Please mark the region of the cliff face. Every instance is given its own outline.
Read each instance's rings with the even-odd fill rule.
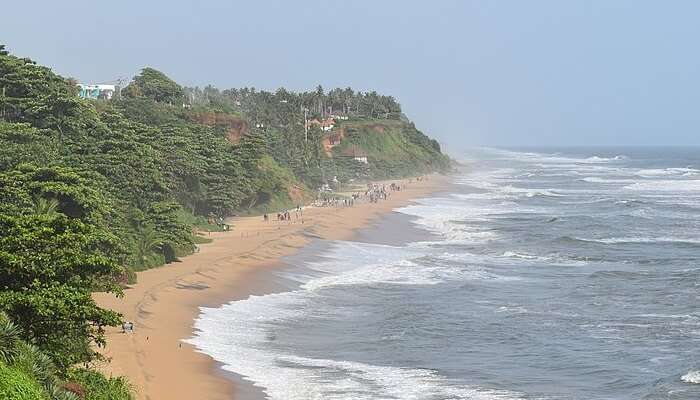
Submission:
[[[193,114],[192,118],[194,122],[216,128],[226,132],[228,141],[234,144],[238,142],[242,136],[246,135],[249,131],[249,126],[248,122],[241,118],[230,114],[214,112],[201,112]]]
[[[365,164],[364,175],[371,178],[387,178],[439,171],[447,171],[449,167],[449,159],[441,153],[439,145],[435,140],[431,139],[415,128],[413,124],[398,120],[365,120],[343,122],[340,127],[335,129],[343,134],[328,152],[336,159],[350,158]]]

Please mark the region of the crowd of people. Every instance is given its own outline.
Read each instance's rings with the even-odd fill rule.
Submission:
[[[381,200],[385,200],[389,198],[392,192],[398,192],[404,190],[407,185],[393,182],[389,184],[368,183],[364,191],[358,191],[347,196],[331,195],[325,191],[321,191],[319,197],[310,205],[314,207],[352,207],[359,202],[377,203]],[[303,217],[303,207],[299,205],[293,210],[293,213],[288,210],[278,212],[276,217],[278,221],[289,221],[298,220]],[[263,214],[264,221],[269,221],[270,217],[268,214]],[[424,178],[416,178],[416,181],[420,181]],[[408,183],[413,182],[410,179]]]
[[[278,221],[292,221],[292,214],[289,210],[285,210],[277,213],[276,217]],[[296,220],[303,216],[303,208],[300,204],[294,210],[295,221]],[[263,216],[263,221],[269,221],[269,216],[266,212]]]

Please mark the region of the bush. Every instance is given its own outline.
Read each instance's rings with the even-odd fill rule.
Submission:
[[[127,380],[122,377],[112,378],[108,378],[98,372],[84,369],[74,369],[69,372],[68,376],[68,380],[73,387],[81,387],[84,391],[84,395],[83,400],[133,400],[131,388]]]
[[[9,367],[3,363],[0,363],[0,399],[7,400],[45,400],[47,399],[42,388],[39,383],[24,372],[15,368]]]

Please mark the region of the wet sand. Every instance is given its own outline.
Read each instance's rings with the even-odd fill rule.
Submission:
[[[427,180],[418,181],[394,180],[406,185],[404,190],[392,193],[388,199],[372,204],[363,202],[351,207],[306,207],[301,217],[283,222],[272,220],[265,222],[262,217],[232,218],[233,231],[211,233],[212,242],[201,245],[199,253],[183,258],[180,262],[138,273],[138,283],[127,289],[123,298],[101,293],[94,296],[101,306],[113,309],[123,314],[125,320],[133,322],[135,327],[132,334],[121,333],[121,329],[112,329],[107,332],[108,347],[102,352],[111,361],[102,367],[108,374],[127,376],[137,392],[137,399],[159,400],[164,399],[245,399],[264,398],[260,391],[223,371],[215,361],[182,341],[192,336],[193,324],[201,306],[214,307],[255,294],[269,293],[281,285],[267,272],[282,265],[284,260],[315,239],[341,240],[351,238],[357,230],[368,226],[397,207],[408,204],[411,200],[440,190],[448,186],[448,177],[431,175]]]

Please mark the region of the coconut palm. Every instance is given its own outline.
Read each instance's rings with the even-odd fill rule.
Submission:
[[[0,360],[8,364],[14,361],[19,352],[20,338],[20,331],[18,327],[12,323],[4,313],[0,313]]]
[[[153,226],[147,225],[141,229],[141,234],[137,241],[136,253],[141,266],[145,265],[148,256],[152,254],[155,251],[161,248],[162,242]]]
[[[59,213],[58,209],[60,204],[57,200],[52,198],[48,199],[41,197],[35,198],[34,207],[34,214],[52,217],[57,215]]]

